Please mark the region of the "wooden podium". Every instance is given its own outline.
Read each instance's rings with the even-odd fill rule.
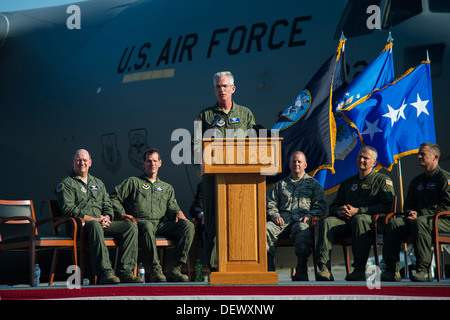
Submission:
[[[202,144],[203,148],[202,174],[210,174],[215,175],[216,193],[216,227],[218,258],[218,271],[210,273],[210,284],[278,284],[278,275],[274,272],[267,272],[266,225],[266,186],[265,175],[281,172],[281,138],[276,138],[242,138],[204,139]]]

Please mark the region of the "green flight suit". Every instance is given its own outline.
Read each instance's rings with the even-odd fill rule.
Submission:
[[[211,129],[211,125],[217,114],[224,118],[214,128],[220,132],[222,138],[226,138],[228,132],[228,137],[236,137],[240,138],[244,137],[248,134],[247,130],[252,129],[255,125],[255,118],[251,111],[247,108],[233,102],[233,105],[229,112],[227,113],[220,109],[217,103],[213,106],[203,110],[199,115],[197,120],[201,125],[201,130],[195,130],[194,135],[194,154],[199,151],[196,147],[200,146],[203,135],[208,129]],[[205,220],[205,253],[210,269],[215,270],[217,266],[216,227],[216,203],[215,180],[214,176],[204,175],[202,184],[203,200],[203,208]],[[225,131],[231,129],[234,131]]]
[[[329,207],[329,217],[323,220],[320,224],[320,230],[317,248],[317,264],[326,266],[331,271],[331,265],[330,261],[331,257],[332,249],[335,239],[347,235],[351,235],[352,239],[352,250],[354,258],[353,267],[359,271],[364,271],[367,260],[370,252],[371,242],[371,224],[373,215],[379,213],[386,213],[391,212],[395,197],[395,193],[391,179],[385,175],[373,170],[367,177],[360,179],[358,174],[348,178],[341,184],[337,193],[336,197]],[[360,209],[359,213],[348,220],[342,220],[336,216],[340,206],[348,204]]]
[[[55,192],[60,209],[63,215],[78,218],[83,218],[87,215],[98,219],[102,215],[109,215],[112,221],[109,227],[105,229],[102,228],[100,223],[96,221],[85,221],[84,232],[87,238],[89,244],[89,248],[93,269],[96,275],[113,272],[108,249],[105,244],[104,240],[105,236],[115,238],[120,244],[119,246],[120,258],[117,271],[119,276],[130,274],[134,271],[137,259],[138,247],[138,230],[135,223],[127,221],[113,221],[114,214],[109,196],[103,183],[100,179],[88,174],[87,184],[73,172],[70,176],[64,179],[57,187]]]
[[[384,237],[383,256],[387,271],[399,271],[399,256],[401,243],[401,239],[407,235],[412,235],[413,246],[416,258],[417,271],[427,273],[432,261],[432,226],[434,215],[442,211],[450,211],[450,173],[437,166],[428,176],[424,173],[417,176],[410,183],[404,205],[404,212],[411,210],[418,212],[418,217],[410,223],[403,216],[392,220],[388,224]],[[450,220],[446,217],[438,220],[439,230],[446,232],[450,232]]]
[[[176,201],[173,187],[169,184],[158,179],[152,183],[143,173],[141,176],[128,178],[119,185],[115,187],[115,191],[111,195],[114,211],[117,216],[123,213],[131,215],[137,220],[139,231],[139,244],[146,258],[146,265],[151,268],[160,265],[156,245],[156,235],[164,236],[176,239],[175,256],[176,263],[186,263],[188,254],[194,237],[195,228],[192,222],[187,220],[174,221],[176,214],[180,209]]]

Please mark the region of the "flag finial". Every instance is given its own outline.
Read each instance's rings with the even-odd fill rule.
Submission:
[[[392,43],[394,40],[391,34],[391,30],[389,33],[388,39],[387,37],[387,42],[390,43]]]

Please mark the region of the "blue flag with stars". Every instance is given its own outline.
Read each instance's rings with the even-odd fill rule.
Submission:
[[[283,138],[281,142],[282,164],[282,172],[276,176],[267,176],[267,182],[272,183],[290,175],[289,162],[290,155],[297,150],[305,152],[308,162],[308,171],[314,172],[323,168],[333,170],[335,138],[335,125],[334,116],[332,110],[332,96],[333,92],[337,92],[343,88],[346,81],[346,77],[344,55],[344,48],[345,40],[340,40],[338,48],[320,68],[293,102],[286,108],[272,128],[272,130],[278,130],[279,136]]]
[[[409,70],[397,80],[380,89],[374,91],[353,104],[342,110],[343,116],[347,118],[350,124],[358,130],[360,138],[365,144],[377,148],[379,165],[389,170],[401,157],[417,152],[421,143],[426,142],[436,143],[431,84],[430,61],[424,61],[417,67]]]
[[[340,112],[342,108],[351,104],[373,91],[374,89],[381,88],[395,80],[392,52],[392,43],[389,43],[377,57],[359,73],[357,77],[339,94],[333,99],[334,115],[336,122],[337,131],[335,152],[335,160],[334,164],[335,174],[328,170],[320,170],[314,176],[322,185],[326,194],[336,191],[339,187],[340,183],[350,176],[355,175],[358,171],[356,164],[357,156],[362,145],[359,138],[357,130],[349,125]]]

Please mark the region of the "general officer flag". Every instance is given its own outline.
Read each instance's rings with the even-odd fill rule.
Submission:
[[[349,125],[340,112],[342,108],[351,104],[373,91],[374,89],[381,88],[395,80],[392,52],[392,43],[389,43],[377,57],[359,73],[357,77],[339,94],[333,98],[334,114],[337,129],[334,166],[335,174],[328,170],[321,170],[316,173],[314,177],[320,182],[327,194],[336,191],[342,181],[358,172],[356,162],[359,151],[362,145],[359,138],[357,130]]]
[[[378,164],[390,170],[400,157],[417,152],[421,142],[436,142],[431,84],[430,61],[424,61],[417,67],[409,70],[397,80],[382,88],[378,89],[346,108],[342,109],[342,113],[353,127],[357,128],[363,142],[376,148],[378,152]]]
[[[341,90],[346,80],[344,53],[344,48],[345,40],[341,40],[335,53],[325,62],[308,83],[304,89],[282,114],[277,122],[272,128],[272,130],[279,130],[279,136],[283,138],[281,143],[282,157],[282,172],[278,175],[267,178],[268,183],[274,182],[290,174],[289,165],[289,157],[293,151],[299,150],[304,152],[308,161],[308,171],[314,171],[325,168],[333,170],[335,140],[336,130],[334,118],[332,110],[332,97],[333,91]]]

